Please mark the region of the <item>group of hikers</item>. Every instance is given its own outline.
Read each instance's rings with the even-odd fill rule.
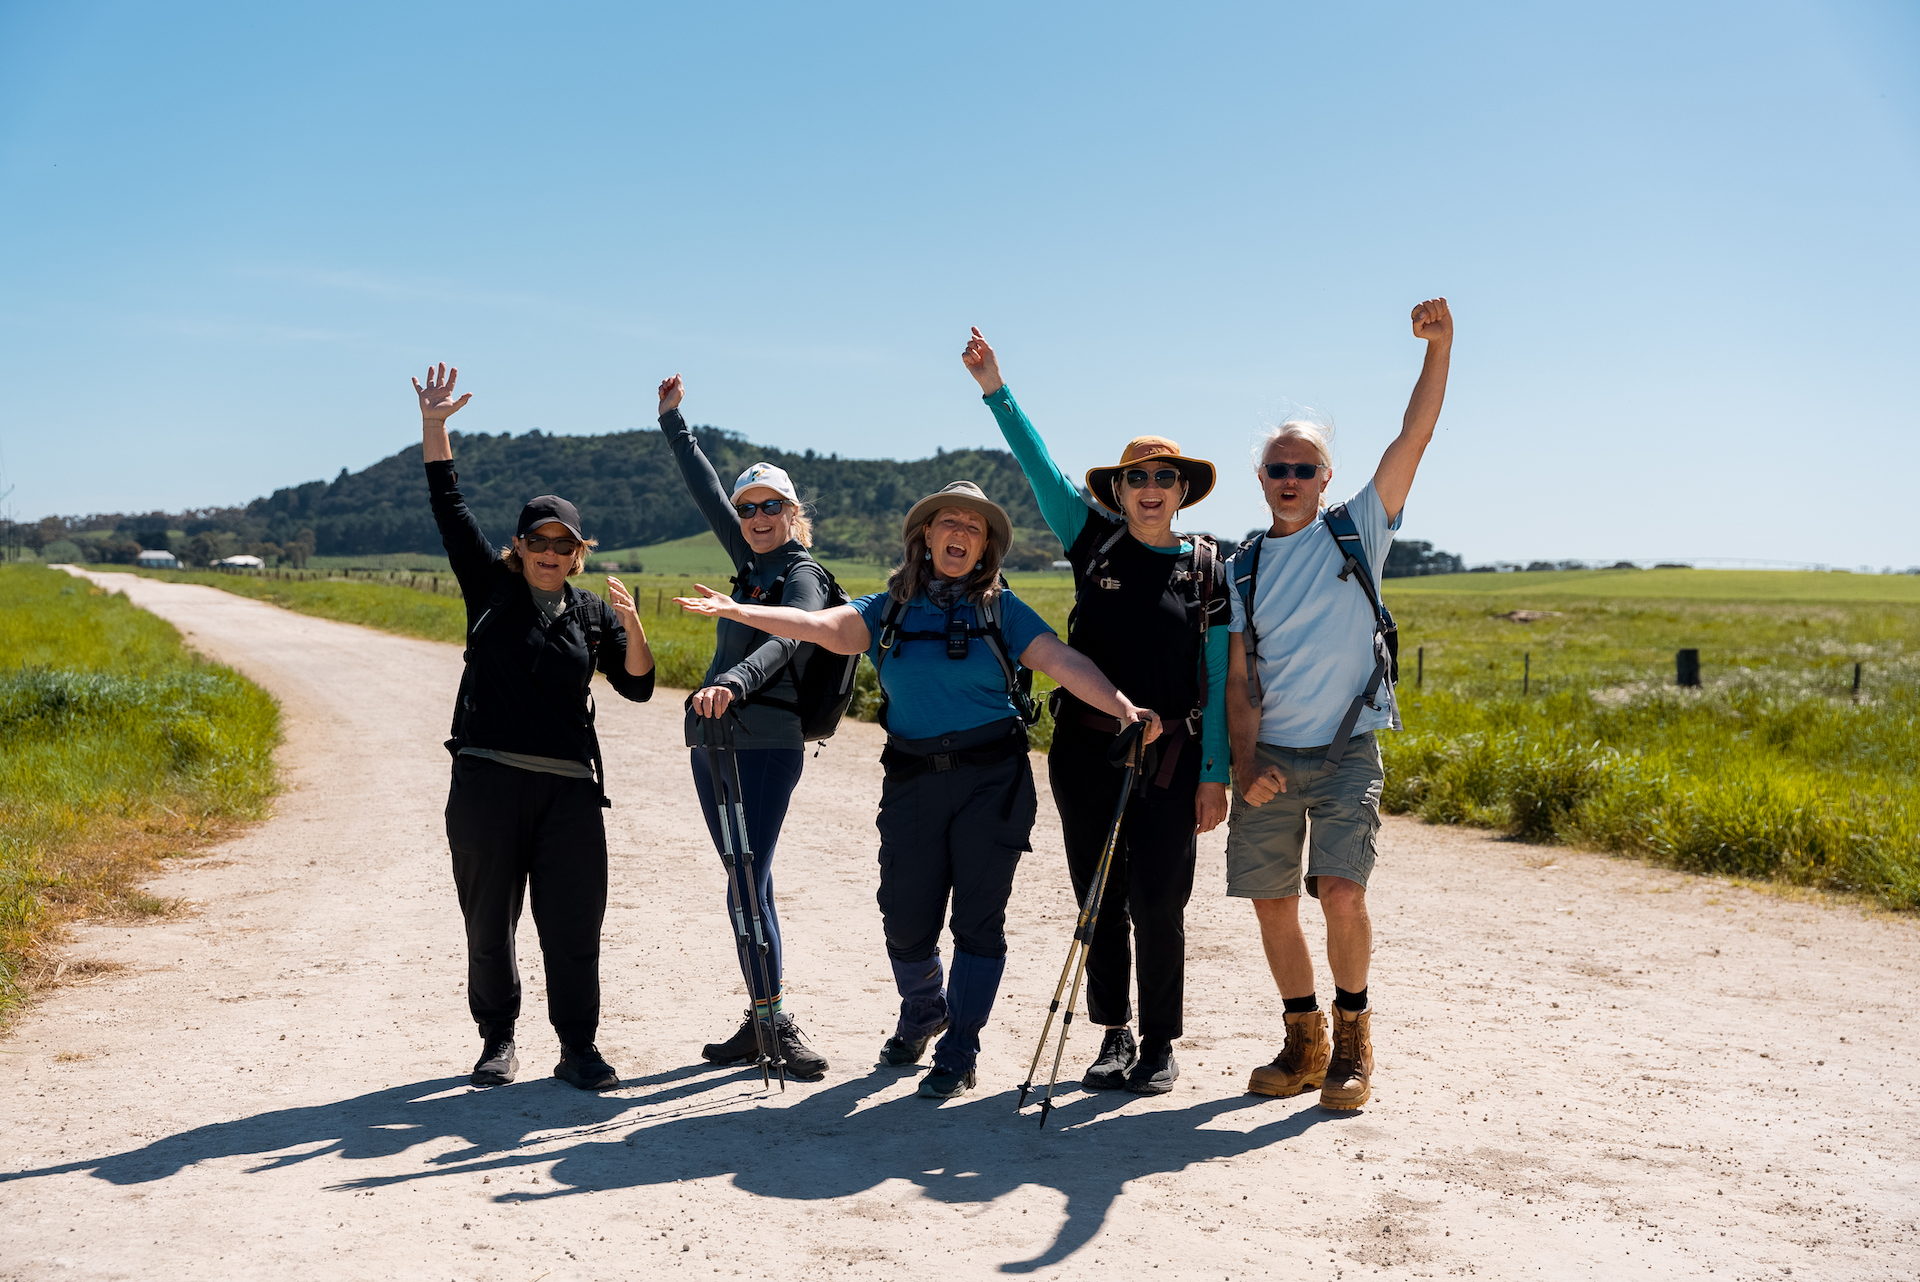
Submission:
[[[1227,895],[1250,899],[1282,1007],[1283,1045],[1272,1062],[1252,1069],[1248,1090],[1281,1098],[1317,1089],[1325,1107],[1358,1109],[1371,1094],[1368,883],[1375,861],[1383,772],[1376,731],[1400,727],[1393,692],[1395,632],[1376,587],[1444,397],[1454,327],[1445,298],[1411,311],[1426,356],[1401,426],[1367,485],[1332,506],[1330,432],[1295,419],[1268,430],[1254,462],[1272,525],[1230,554],[1174,523],[1215,488],[1216,468],[1162,435],[1137,436],[1078,485],[1062,471],[1003,379],[994,350],[976,328],[962,354],[1071,566],[1077,595],[1064,643],[1000,573],[1014,536],[1007,510],[965,479],[915,502],[903,521],[904,555],[883,590],[851,601],[810,553],[811,525],[792,477],[760,461],[725,486],[681,414],[681,377],[659,384],[659,420],[689,492],[736,568],[730,594],[703,588],[677,604],[717,620],[715,653],[684,719],[693,786],[728,874],[727,905],[749,997],[739,1028],[700,1052],[711,1063],[772,1062],[797,1079],[819,1079],[830,1067],[788,1012],[772,866],[810,732],[808,700],[829,671],[845,692],[861,653],[877,671],[886,741],[879,812],[878,905],[900,1008],[879,1062],[907,1068],[932,1055],[919,1094],[945,1100],[968,1091],[1007,958],[1006,908],[1039,806],[1028,743],[1031,672],[1054,680],[1048,774],[1076,899],[1099,899],[1085,956],[1086,1014],[1104,1033],[1084,1087],[1160,1095],[1180,1076],[1172,1045],[1183,1035],[1185,929],[1199,835],[1227,822]],[[480,1087],[514,1081],[521,988],[513,936],[529,889],[561,1056],[553,1075],[585,1090],[609,1089],[621,1079],[597,1049],[600,935],[607,901],[606,796],[589,686],[596,669],[627,700],[651,698],[655,664],[629,590],[610,577],[606,599],[571,585],[593,544],[574,505],[551,494],[527,502],[508,546],[491,545],[460,493],[446,423],[471,397],[454,394],[458,371],[439,366],[417,381],[430,501],[468,611],[466,662],[447,746],[454,759],[445,821],[468,943],[470,1008],[484,1045],[470,1079]],[[1298,911],[1302,887],[1321,904],[1335,995],[1324,1013]],[[1115,769],[1116,749],[1138,738],[1133,770]]]

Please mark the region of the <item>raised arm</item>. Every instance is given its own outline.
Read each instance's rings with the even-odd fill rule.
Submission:
[[[1445,395],[1454,329],[1449,307],[1444,297],[1424,301],[1412,311],[1413,334],[1427,343],[1423,366],[1404,416],[1402,430],[1385,452],[1374,476],[1374,487],[1390,522],[1397,519],[1404,506],[1418,466],[1435,429]]]
[[[1033,490],[1044,520],[1065,549],[1070,549],[1083,530],[1090,513],[1076,486],[1058,467],[1034,426],[1015,402],[1000,373],[995,352],[976,326],[962,354],[963,363],[982,389],[983,397]]]
[[[1034,639],[1020,656],[1020,664],[1051,678],[1089,706],[1104,710],[1124,724],[1139,720],[1149,721],[1145,742],[1150,743],[1159,737],[1162,727],[1156,712],[1136,706],[1114,686],[1090,659],[1063,643],[1052,632],[1045,632]]]
[[[429,463],[449,461],[453,458],[446,423],[447,418],[464,407],[471,398],[471,394],[462,394],[455,400],[454,390],[458,375],[458,368],[450,369],[442,362],[437,368],[429,366],[425,387],[417,378],[413,380],[422,415],[424,461]]]
[[[682,378],[677,374],[662,381],[658,389],[659,426],[669,441],[688,491],[737,569],[753,554],[740,530],[740,524],[726,488],[702,450],[679,410],[684,394]]]
[[[774,636],[814,643],[835,654],[862,654],[871,646],[871,634],[860,613],[848,604],[814,612],[785,606],[759,606],[738,602],[704,585],[695,584],[702,596],[673,598],[687,612],[718,618],[729,618]]]
[[[443,364],[428,369],[426,386],[413,379],[422,417],[423,452],[431,507],[453,570],[467,602],[470,626],[487,594],[494,550],[457,487],[446,420],[471,400],[471,393],[454,397],[458,371]]]

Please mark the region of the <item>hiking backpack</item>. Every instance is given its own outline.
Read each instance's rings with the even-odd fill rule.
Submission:
[[[1217,541],[1209,534],[1176,535],[1194,543],[1192,569],[1172,573],[1175,582],[1197,582],[1197,589],[1186,604],[1189,622],[1197,629],[1203,659],[1198,668],[1198,699],[1195,707],[1186,717],[1191,732],[1197,735],[1210,690],[1210,674],[1204,659],[1208,634],[1210,609],[1214,602],[1213,591],[1215,574],[1221,560]],[[1123,522],[1115,522],[1113,533],[1093,549],[1084,573],[1076,568],[1075,605],[1068,618],[1068,636],[1072,635],[1079,608],[1081,581],[1105,585],[1104,575],[1110,551],[1129,530]],[[1057,687],[1050,699],[1057,700],[1063,687]]]
[[[1373,646],[1375,667],[1363,691],[1350,704],[1325,760],[1329,767],[1338,765],[1363,706],[1378,711],[1382,710],[1376,699],[1384,680],[1390,694],[1398,679],[1398,627],[1381,599],[1367,565],[1359,531],[1344,502],[1327,507],[1320,515],[1343,558],[1340,580],[1354,579],[1365,594],[1374,614]],[[1258,676],[1257,637],[1253,601],[1261,545],[1266,535],[1257,533],[1239,546],[1234,555],[1234,587],[1243,604],[1248,700],[1257,708],[1263,703]],[[1397,707],[1393,714],[1395,729],[1399,728]]]
[[[755,703],[797,715],[803,740],[823,741],[833,736],[852,699],[859,654],[838,655],[811,642],[802,642],[783,670],[795,672],[796,698],[791,701],[770,697],[762,691],[741,697],[739,704]],[[832,573],[804,551],[792,559],[778,577],[763,590],[747,589],[750,599],[777,604],[786,581],[795,566],[803,560],[817,567],[827,580],[826,608],[850,604],[851,598]],[[744,580],[752,562],[731,580],[739,588],[745,587]],[[754,648],[752,635],[744,652],[750,654]],[[778,672],[769,678],[768,685],[778,678]]]

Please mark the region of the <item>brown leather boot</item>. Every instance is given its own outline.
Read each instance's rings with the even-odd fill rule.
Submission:
[[[1370,1097],[1370,1079],[1374,1066],[1374,1057],[1370,1039],[1370,1011],[1350,1012],[1335,1006],[1333,1012],[1331,1061],[1326,1072],[1319,1103],[1324,1107],[1343,1110],[1358,1109],[1367,1103]]]
[[[1247,1088],[1249,1092],[1283,1098],[1321,1087],[1325,1076],[1330,1054],[1327,1018],[1323,1011],[1315,1011],[1285,1014],[1286,1039],[1283,1049],[1271,1063],[1253,1070]]]

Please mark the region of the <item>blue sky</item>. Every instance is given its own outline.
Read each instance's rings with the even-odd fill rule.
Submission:
[[[1310,405],[1337,425],[1336,490],[1359,487],[1397,426],[1421,356],[1405,318],[1420,297],[1446,293],[1459,324],[1452,391],[1403,531],[1477,560],[1511,557],[1748,557],[1872,566],[1918,564],[1914,300],[1920,289],[1920,12],[1909,4],[1309,5],[645,6],[0,4],[0,451],[15,515],[218,504],[363,466],[419,438],[407,377],[437,358],[462,366],[468,431],[599,433],[650,425],[657,378],[682,372],[691,416],[785,448],[910,457],[999,439],[957,357],[970,323],[995,341],[1009,382],[1071,472],[1111,460],[1130,435],[1163,432],[1228,470],[1190,525],[1236,535],[1261,519],[1246,452],[1261,424]]]

